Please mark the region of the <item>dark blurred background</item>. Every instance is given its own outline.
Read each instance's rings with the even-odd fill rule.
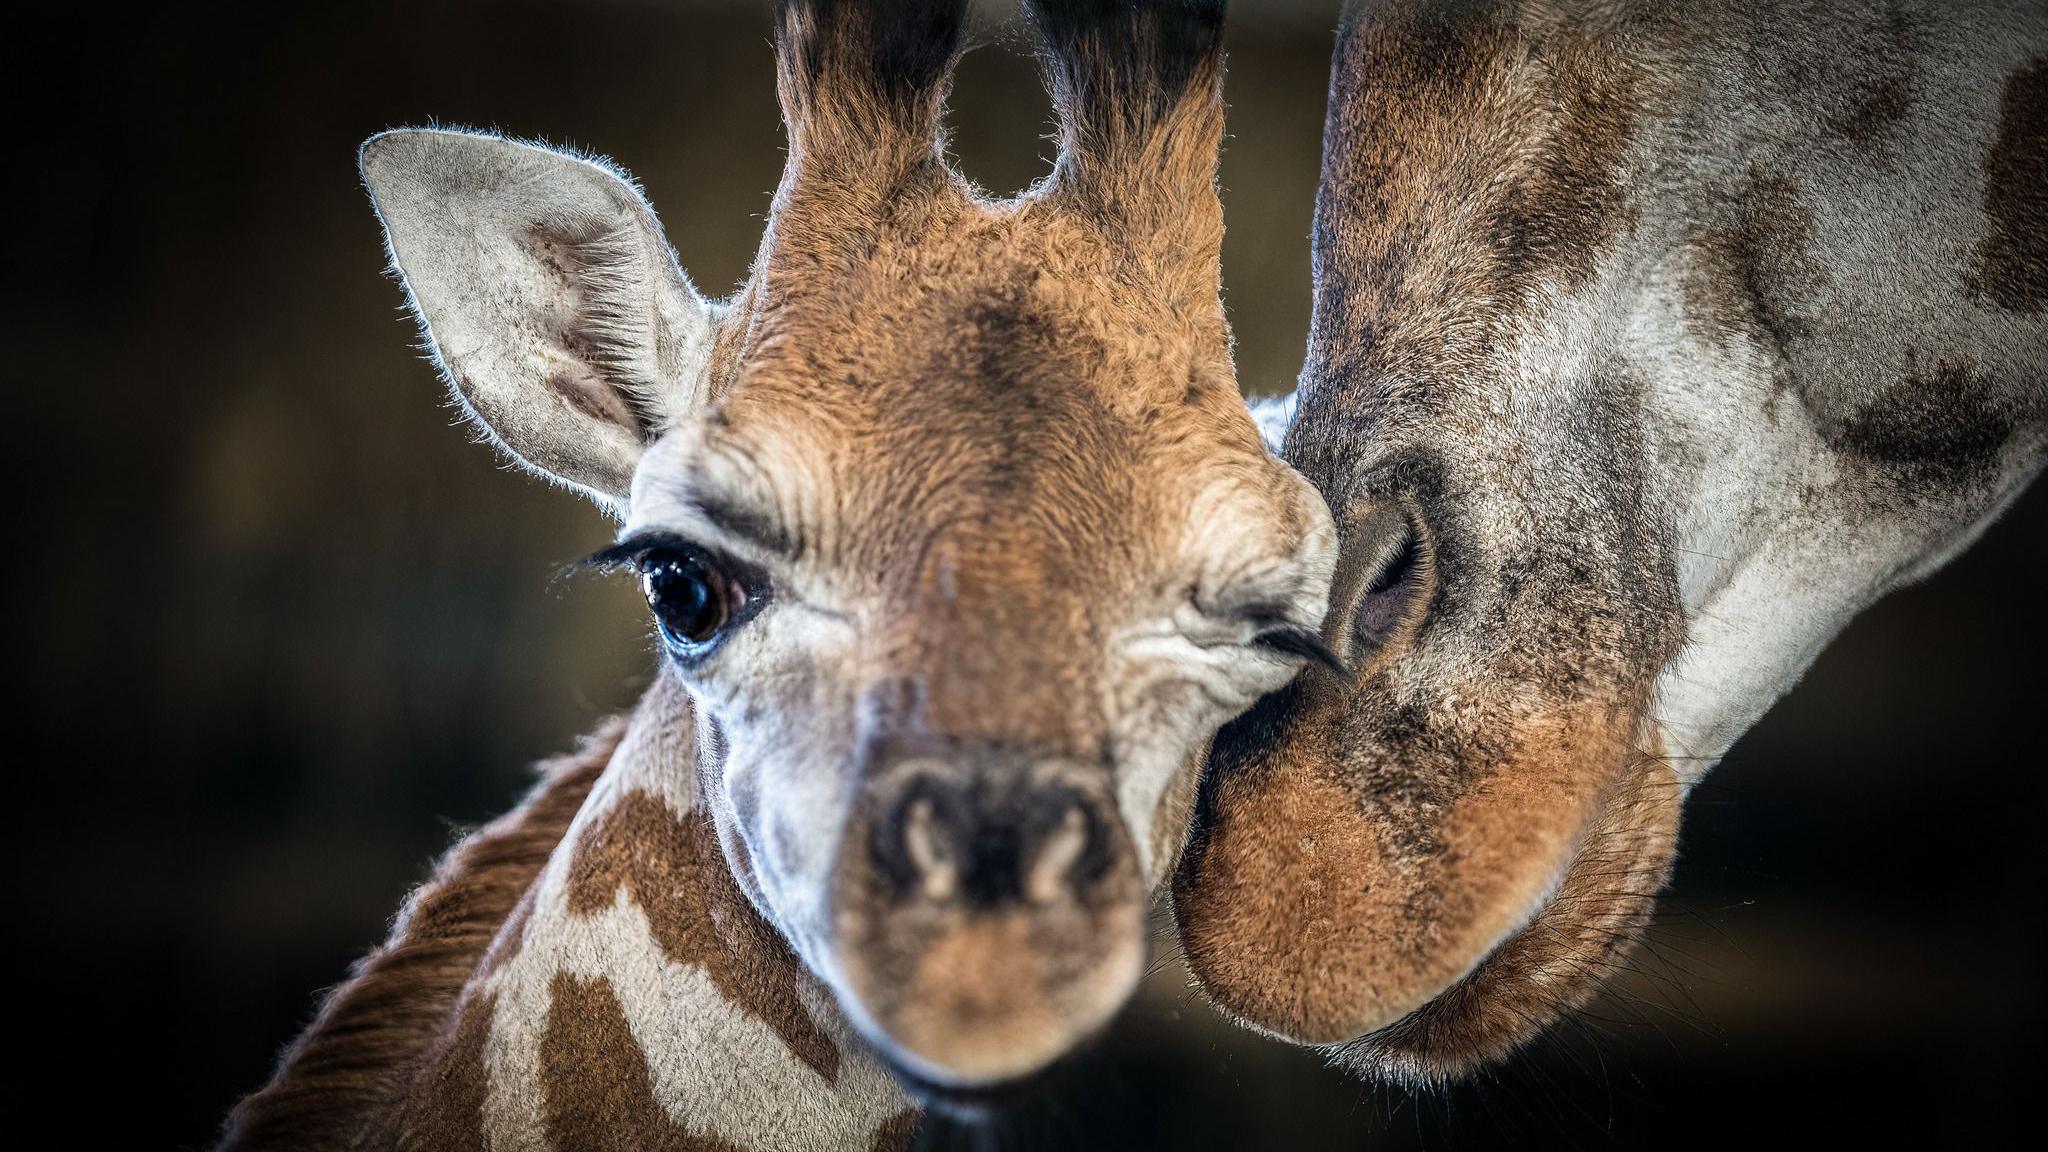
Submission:
[[[525,767],[632,700],[650,665],[641,606],[629,586],[550,583],[556,565],[607,540],[607,526],[590,507],[506,468],[470,440],[419,360],[353,167],[356,143],[382,127],[440,119],[573,143],[613,156],[640,177],[699,286],[721,292],[741,278],[782,160],[763,4],[685,3],[159,7],[131,14],[74,8],[64,27],[15,28],[5,49],[13,104],[7,415],[28,466],[19,470],[4,674],[15,717],[13,866],[18,1050],[34,1057],[14,1111],[89,1077],[104,1104],[82,1115],[91,1146],[199,1147],[388,918],[455,832],[506,808],[527,779]],[[1167,962],[1119,1029],[1052,1092],[981,1134],[932,1124],[939,1147],[1659,1146],[1874,1133],[1918,1143],[1978,1143],[2038,1109],[2043,1001],[2044,644],[2048,644],[2048,490],[2036,491],[1951,569],[1862,617],[1694,796],[1678,876],[1642,971],[1554,1040],[1483,1082],[1437,1097],[1370,1088],[1216,1020]],[[1307,243],[1335,0],[1236,0],[1232,41],[1225,275],[1248,390],[1283,390],[1298,367],[1308,314]],[[954,101],[962,166],[990,188],[1019,188],[1042,170],[1047,105],[997,3],[987,46],[968,57]]]

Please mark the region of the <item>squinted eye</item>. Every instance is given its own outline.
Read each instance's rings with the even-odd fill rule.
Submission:
[[[687,648],[704,645],[716,637],[732,618],[743,594],[728,576],[697,553],[664,548],[643,554],[637,562],[644,594],[664,636],[677,645]]]
[[[1353,616],[1356,641],[1361,651],[1371,651],[1387,643],[1416,609],[1416,603],[1423,593],[1426,576],[1421,542],[1412,525],[1406,525],[1401,533],[1388,542],[1374,573],[1361,595]]]
[[[1349,675],[1349,667],[1325,645],[1318,634],[1308,629],[1282,627],[1267,630],[1256,635],[1252,641],[1257,646],[1314,661],[1340,675]]]

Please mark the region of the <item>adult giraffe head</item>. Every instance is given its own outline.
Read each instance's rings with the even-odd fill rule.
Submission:
[[[1033,4],[1062,131],[1054,172],[1018,199],[984,198],[943,159],[942,101],[960,43],[964,0],[785,0],[777,6],[779,85],[790,155],[749,280],[729,303],[705,301],[685,279],[635,186],[606,163],[488,135],[442,130],[390,131],[363,146],[362,169],[427,338],[456,395],[497,443],[533,469],[591,496],[623,521],[619,543],[598,558],[639,572],[665,655],[687,690],[672,725],[693,725],[700,787],[739,885],[900,1072],[944,1088],[982,1087],[1036,1071],[1106,1021],[1133,989],[1142,968],[1144,902],[1178,855],[1201,761],[1215,728],[1300,669],[1324,608],[1334,546],[1329,516],[1312,487],[1266,452],[1238,395],[1219,290],[1221,212],[1212,181],[1221,131],[1220,2]]]
[[[1339,32],[1315,230],[1316,296],[1309,355],[1284,453],[1326,496],[1343,545],[1324,639],[1353,669],[1348,679],[1311,670],[1224,731],[1174,893],[1182,939],[1202,987],[1233,1013],[1381,1077],[1439,1082],[1504,1054],[1592,996],[1626,959],[1669,870],[1682,797],[1858,610],[1958,553],[2041,470],[2048,449],[2048,8],[1991,5],[1564,0],[1356,2]]]

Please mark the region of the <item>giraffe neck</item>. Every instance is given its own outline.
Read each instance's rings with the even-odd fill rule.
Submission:
[[[359,1097],[332,1119],[339,1134],[313,1146],[393,1148],[489,1147],[495,1149],[617,1148],[755,1150],[898,1147],[907,1142],[918,1116],[895,1083],[844,1022],[832,1000],[736,887],[695,786],[695,746],[687,698],[663,676],[630,716],[591,744],[570,774],[554,773],[522,813],[551,798],[554,836],[544,854],[528,851],[524,883],[492,903],[475,902],[474,919],[492,918],[487,932],[472,924],[459,980],[442,980],[431,1026],[414,1028],[413,1057],[386,1072],[376,1107]],[[398,1014],[378,996],[353,995],[379,961],[375,956],[334,997],[294,1054],[322,1032],[347,1034],[352,1014],[374,1023]],[[495,825],[458,846],[414,906],[431,901],[458,857],[475,857]],[[419,931],[436,929],[413,915],[378,956],[417,946]],[[242,1126],[237,1148],[283,1146]],[[295,1069],[289,1057],[277,1080],[250,1103],[278,1090]],[[335,1005],[353,998],[363,1006],[345,1015]]]

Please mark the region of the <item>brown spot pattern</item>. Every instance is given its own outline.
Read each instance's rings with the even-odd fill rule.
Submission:
[[[1978,251],[1978,264],[1967,285],[1975,299],[2012,312],[2035,313],[2048,306],[2048,60],[2036,60],[2013,74],[2004,90],[1997,138],[1985,161],[1984,205],[1988,232]]]
[[[1487,320],[1513,311],[1540,285],[1581,288],[1635,218],[1627,183],[1629,154],[1651,83],[1638,63],[1585,38],[1530,36],[1515,28],[1505,5],[1352,5],[1340,38],[1326,128],[1326,149],[1315,236],[1317,286],[1309,372],[1337,363],[1360,374],[1407,367],[1430,370],[1490,351]],[[1340,358],[1318,350],[1337,347],[1352,353]]]
[[[1858,146],[1863,155],[1877,158],[1892,129],[1904,120],[1916,97],[1922,64],[1928,50],[1929,15],[1890,4],[1880,18],[1865,24],[1860,14],[1847,16],[1847,27],[1834,29],[1834,41],[1820,61],[1794,63],[1790,80],[1836,106],[1823,122],[1824,129]]]
[[[1635,67],[1609,58],[1586,44],[1557,47],[1548,57],[1556,124],[1544,142],[1543,155],[1526,181],[1514,187],[1496,213],[1493,234],[1511,279],[1523,282],[1547,271],[1572,291],[1586,286],[1596,272],[1596,263],[1634,219],[1626,176],[1629,147],[1635,137],[1640,95]]]
[[[1803,203],[1797,186],[1782,177],[1754,173],[1742,188],[1728,219],[1701,229],[1694,237],[1684,287],[1688,323],[1697,338],[1714,342],[1739,334],[1760,334],[1776,356],[1779,376],[1787,374],[1786,349],[1794,342],[1811,334],[1811,324],[1789,305],[1825,282],[1825,274],[1807,255],[1813,228],[1811,212]]]
[[[673,1120],[656,1099],[646,1062],[610,982],[601,977],[585,979],[563,972],[551,980],[551,1004],[540,1054],[545,1126],[555,1147],[583,1152],[744,1152],[716,1137],[694,1135]]]
[[[1838,451],[1882,467],[1906,491],[1946,492],[1993,475],[2015,428],[2015,414],[1965,360],[1942,360],[1926,373],[1911,372],[1882,391],[1847,420],[1821,429],[1829,444]]]
[[[700,814],[680,818],[660,796],[637,790],[628,793],[578,842],[569,877],[568,902],[572,912],[588,916],[611,906],[621,888],[644,911],[656,940],[670,961],[695,966],[705,971],[728,1000],[769,1025],[792,1053],[831,1083],[837,1079],[841,1053],[819,1028],[797,995],[800,963],[774,929],[762,920],[735,883],[708,820]]]
[[[871,1152],[904,1152],[914,1138],[922,1118],[922,1112],[915,1108],[906,1108],[893,1116],[879,1129],[871,1145]]]
[[[1912,92],[1908,79],[1894,77],[1880,80],[1862,96],[1853,108],[1829,120],[1827,126],[1833,132],[1859,144],[1868,144],[1880,138],[1893,126],[1903,120],[1912,102]]]

